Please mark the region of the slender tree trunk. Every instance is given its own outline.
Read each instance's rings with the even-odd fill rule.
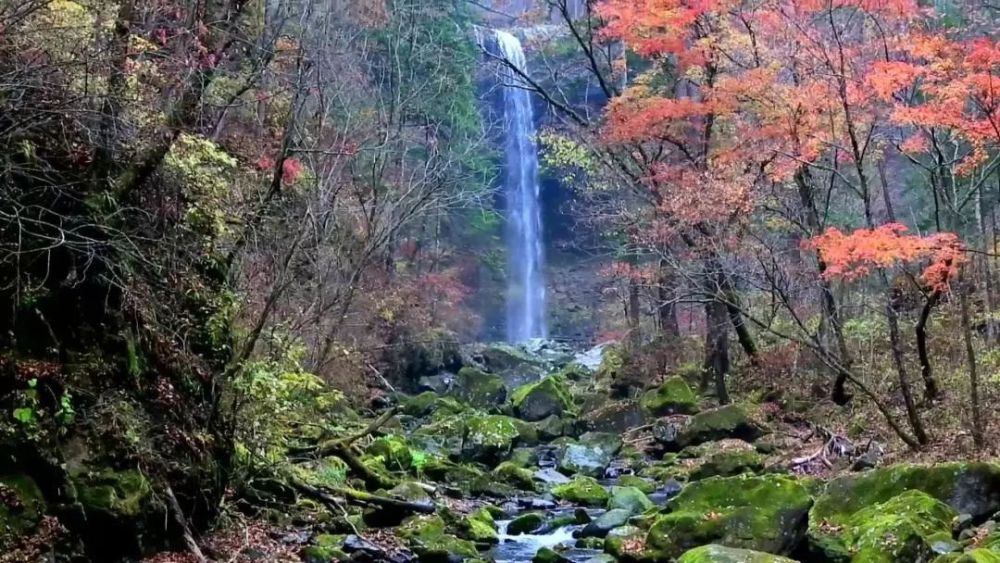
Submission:
[[[672,273],[669,270],[666,260],[661,260],[659,266],[659,277],[657,291],[657,299],[658,301],[657,310],[660,328],[663,335],[671,339],[679,337],[680,333],[677,317],[675,304],[673,302],[673,291],[675,283]]]
[[[926,298],[915,328],[917,349],[921,370],[921,374],[924,384],[924,395],[925,401],[930,402],[936,399],[941,395],[933,374],[928,352],[927,342],[926,325],[932,310],[940,300],[941,292],[935,290]]]
[[[889,328],[890,344],[892,356],[897,372],[900,391],[903,397],[907,416],[917,442],[921,445],[928,444],[928,438],[919,415],[912,393],[907,373],[902,345],[897,311],[894,309],[891,298],[887,294],[885,310]],[[888,278],[884,271],[880,271],[884,287],[889,287]]]
[[[730,401],[725,380],[730,366],[729,353],[728,330],[730,321],[726,304],[717,299],[712,299],[705,304],[706,320],[706,330],[705,357],[703,366],[702,389],[707,389],[710,380],[714,382],[717,398],[721,404],[726,404]]]
[[[974,445],[978,449],[983,449],[984,443],[983,428],[979,395],[979,380],[970,319],[967,288],[963,282],[964,274],[964,269],[959,273],[958,291],[960,306],[961,323],[970,381],[970,395],[972,422],[972,432]]]
[[[839,309],[831,282],[824,277],[827,267],[823,258],[817,257],[817,265],[820,281],[821,307],[824,320],[830,328],[834,338],[839,356],[839,361],[847,370],[837,371],[831,394],[831,399],[835,404],[844,405],[850,401],[851,395],[846,391],[847,375],[852,364],[852,359],[843,332]],[[795,176],[801,203],[805,212],[805,222],[811,235],[818,235],[822,229],[822,224],[813,193],[812,183],[808,168],[802,166]]]

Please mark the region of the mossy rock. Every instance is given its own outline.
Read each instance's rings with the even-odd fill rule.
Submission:
[[[494,477],[498,480],[525,491],[535,491],[534,472],[528,469],[508,461],[500,464],[492,472]]]
[[[739,439],[750,443],[763,435],[763,430],[751,420],[744,408],[738,405],[732,404],[701,412],[691,417],[679,428],[676,440],[681,448],[702,443],[730,438]]]
[[[408,542],[409,547],[416,553],[420,561],[433,563],[451,561],[455,558],[462,560],[478,557],[478,552],[473,542],[456,537],[447,527],[443,518],[438,515],[422,515],[408,518],[397,528],[397,534]]]
[[[812,502],[808,489],[795,478],[779,475],[750,476],[743,475],[736,477],[715,477],[689,484],[668,503],[669,513],[658,517],[647,534],[646,545],[658,558],[665,560],[678,557],[688,549],[715,542],[725,546],[782,554],[790,553],[800,542],[805,532],[807,514]]]
[[[933,563],[1000,563],[1000,552],[984,548],[976,548],[963,553],[951,553],[942,555],[933,560]]]
[[[811,537],[811,547],[816,555],[828,561],[838,562],[881,563],[906,563],[930,561],[938,555],[933,548],[935,535],[942,535],[950,539],[952,521],[957,515],[948,505],[919,490],[909,490],[884,502],[867,506],[854,513],[839,526],[823,523],[812,529],[824,532]]]
[[[572,428],[565,420],[558,415],[553,414],[539,421],[534,423],[536,429],[540,440],[549,441],[566,435],[571,434]]]
[[[449,460],[437,458],[430,458],[426,464],[422,468],[421,473],[437,482],[449,484],[469,493],[471,483],[485,474],[478,468],[469,464],[462,464],[453,462]]]
[[[537,382],[524,385],[515,389],[511,397],[512,406],[517,417],[530,422],[540,421],[552,415],[561,416],[565,413],[573,411],[573,401],[567,385],[563,378],[555,376],[549,376]]]
[[[417,483],[412,481],[404,481],[391,488],[388,492],[389,496],[398,498],[413,502],[420,502],[426,504],[432,502],[432,497],[424,487]]]
[[[480,415],[469,418],[466,424],[466,429],[462,444],[462,453],[471,459],[489,464],[496,463],[506,458],[521,437],[522,429],[520,424],[512,418],[501,415]]]
[[[327,563],[331,561],[344,560],[349,560],[349,555],[344,552],[341,547],[343,543],[345,535],[318,534],[314,539],[311,545],[307,546],[303,551],[303,555],[306,563]]]
[[[417,395],[406,397],[401,400],[403,414],[411,416],[420,417],[428,415],[432,412],[439,397],[434,391],[426,391]]]
[[[499,540],[495,521],[489,510],[484,507],[470,514],[465,516],[459,521],[460,537],[479,543],[496,544]]]
[[[692,549],[686,552],[678,559],[676,563],[796,563],[794,560],[771,554],[757,551],[728,547],[720,545],[711,544]]]
[[[586,430],[621,433],[647,423],[649,416],[638,400],[632,400],[606,401],[606,395],[602,394],[600,404],[589,407],[585,405],[581,409],[580,421]]]
[[[607,506],[608,510],[617,509],[623,509],[628,511],[632,515],[639,514],[649,509],[654,507],[653,502],[648,498],[644,492],[637,488],[628,486],[612,486],[610,496]]]
[[[689,479],[696,480],[714,476],[733,476],[744,473],[752,473],[760,471],[764,466],[764,458],[750,444],[737,440],[724,440],[720,442],[714,442],[706,444],[699,448],[703,452],[700,465],[689,470]],[[712,448],[704,448],[709,445],[719,446]]]
[[[508,523],[507,532],[510,535],[519,535],[532,533],[541,529],[545,522],[545,514],[538,512],[528,512],[515,517],[512,521]]]
[[[394,434],[389,435],[382,436],[374,440],[370,446],[364,451],[370,456],[378,456],[382,459],[386,469],[394,471],[407,471],[412,467],[413,455],[409,446],[404,437]]]
[[[557,499],[588,506],[600,507],[605,506],[610,497],[608,492],[596,479],[585,476],[577,476],[571,482],[558,485],[552,488],[551,493]]]
[[[646,494],[653,493],[656,489],[656,483],[652,480],[643,478],[637,475],[624,475],[618,478],[617,483],[619,486],[626,487],[633,487]]]
[[[625,353],[621,344],[614,344],[605,347],[602,352],[602,358],[600,363],[594,374],[596,380],[607,382],[613,381],[619,377],[624,369],[625,361]]]
[[[502,378],[471,367],[462,367],[456,377],[451,392],[454,396],[476,408],[485,409],[499,406],[505,403],[507,398],[507,390]]]
[[[692,414],[698,410],[698,397],[686,382],[680,376],[673,376],[666,379],[658,388],[647,391],[642,397],[641,404],[644,410],[654,416],[664,416],[676,414]]]
[[[646,531],[634,525],[626,525],[611,530],[604,539],[604,551],[618,559],[624,561],[631,561],[641,559],[644,551]]]
[[[572,560],[565,557],[558,552],[548,547],[543,547],[536,552],[532,559],[532,563],[572,563]]]
[[[146,514],[154,507],[152,486],[143,474],[136,470],[114,471],[106,470],[96,473],[82,474],[73,478],[72,483],[78,501],[86,513],[97,512],[125,520],[137,519]]]
[[[45,502],[42,494],[35,481],[26,475],[19,474],[0,476],[0,552],[6,553],[17,542],[18,538],[31,533],[41,518],[45,510]]]

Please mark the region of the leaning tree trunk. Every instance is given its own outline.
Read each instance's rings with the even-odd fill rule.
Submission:
[[[934,289],[926,299],[915,328],[917,349],[921,370],[921,374],[924,384],[924,399],[929,403],[936,399],[941,395],[933,374],[928,352],[926,327],[931,311],[940,300],[941,292]]]
[[[893,361],[897,371],[899,387],[904,400],[907,417],[916,439],[921,446],[928,443],[928,438],[919,415],[912,393],[907,373],[900,334],[898,315],[887,292],[885,311],[889,328],[890,344]],[[881,270],[881,276],[884,287],[889,288],[889,282],[885,272]]]

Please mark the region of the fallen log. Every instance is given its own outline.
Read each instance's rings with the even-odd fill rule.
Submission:
[[[290,484],[298,491],[307,497],[335,508],[341,508],[341,498],[350,503],[381,508],[388,508],[413,513],[429,514],[435,512],[435,507],[431,502],[408,501],[391,497],[383,496],[344,487],[322,486],[314,486],[294,477],[290,479]]]

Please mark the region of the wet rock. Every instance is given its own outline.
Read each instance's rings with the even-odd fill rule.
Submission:
[[[573,561],[565,557],[551,548],[542,547],[535,555],[532,559],[532,563],[573,563]]]
[[[550,366],[545,359],[531,354],[522,347],[503,343],[493,343],[489,344],[476,344],[466,348],[468,359],[467,365],[479,364],[490,372],[499,376],[503,379],[508,389],[514,388],[539,379],[547,372]]]
[[[667,379],[658,387],[647,392],[642,396],[641,405],[647,412],[656,417],[677,414],[692,414],[698,410],[698,397],[681,377],[674,376]]]
[[[626,486],[613,486],[611,489],[611,497],[607,506],[610,509],[625,509],[630,515],[639,514],[649,509],[654,507],[653,502],[638,488]]]
[[[705,545],[686,552],[678,559],[678,563],[796,563],[794,560],[772,554],[749,550],[728,547],[720,545]]]
[[[570,433],[567,423],[559,416],[553,414],[536,423],[536,427],[540,439],[544,441],[550,441]]]
[[[656,488],[656,484],[654,481],[635,475],[623,475],[618,478],[618,485],[625,487],[633,487],[646,494],[652,493]]]
[[[763,435],[763,430],[751,420],[744,409],[737,405],[727,405],[722,407],[701,412],[689,418],[685,424],[680,427],[676,440],[678,445],[682,447],[730,438],[751,442]]]
[[[422,562],[433,562],[472,559],[478,557],[478,552],[475,546],[471,541],[461,539],[448,530],[443,519],[437,515],[428,515],[424,516],[413,516],[404,521],[397,531],[398,535],[407,541],[410,547]]]
[[[551,416],[560,416],[567,412],[571,412],[573,408],[573,401],[564,379],[554,376],[549,376],[537,382],[524,385],[516,389],[512,394],[512,406],[517,417],[530,422],[539,421]]]
[[[635,548],[644,545],[644,541],[645,531],[636,526],[630,525],[625,525],[610,530],[605,538],[604,548],[607,553],[621,560],[639,560],[642,551]]]
[[[633,514],[628,510],[620,508],[615,508],[603,513],[594,520],[587,524],[580,532],[580,537],[598,537],[603,538],[613,529],[625,525]]]
[[[512,520],[507,527],[507,533],[510,535],[515,535],[530,534],[542,528],[545,522],[545,515],[540,512],[529,512],[520,515]]]
[[[546,468],[535,471],[533,475],[534,478],[544,484],[549,485],[556,485],[570,482],[570,478],[552,468]]]
[[[441,373],[441,374],[429,376],[423,376],[418,379],[418,391],[429,391],[439,395],[443,395],[450,392],[454,383],[456,375],[451,373]]]
[[[715,477],[689,484],[674,498],[668,502],[669,513],[658,517],[647,534],[646,544],[656,557],[665,560],[678,557],[689,549],[710,543],[787,555],[799,544],[805,533],[806,519],[812,500],[808,488],[794,478],[780,475],[751,476],[743,475],[736,477]]]
[[[652,435],[655,442],[670,451],[675,451],[681,448],[679,439],[680,431],[683,425],[682,422],[675,420],[659,420],[652,426]]]
[[[622,444],[620,436],[611,433],[589,432],[580,437],[579,443],[569,444],[564,447],[560,456],[558,467],[563,472],[571,475],[580,474],[598,478],[603,477],[615,454],[620,450]]]
[[[522,490],[529,491],[535,491],[535,486],[534,475],[532,471],[508,461],[500,464],[494,469],[493,474],[496,479]]]

